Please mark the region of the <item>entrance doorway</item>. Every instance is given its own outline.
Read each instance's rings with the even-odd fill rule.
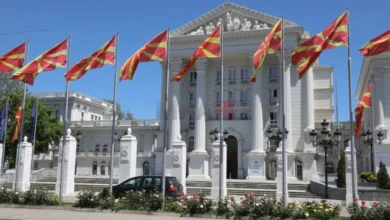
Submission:
[[[227,178],[230,179],[237,179],[238,177],[238,143],[237,139],[233,136],[228,136],[226,143],[227,145]]]

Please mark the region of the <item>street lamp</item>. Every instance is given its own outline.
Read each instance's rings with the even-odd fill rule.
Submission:
[[[219,197],[220,201],[222,199],[222,195],[223,181],[222,181],[224,177],[222,176],[225,175],[226,175],[226,173],[224,174],[223,170],[222,169],[223,162],[225,158],[223,158],[223,141],[226,141],[228,137],[229,133],[227,130],[224,131],[222,136],[217,128],[214,128],[216,129],[210,131],[209,134],[210,141],[212,142],[212,143],[221,139],[220,150],[220,160],[219,158],[220,163],[220,167],[219,186]]]
[[[363,143],[367,145],[367,144],[370,145],[371,153],[371,170],[374,174],[375,176],[375,166],[374,155],[374,151],[373,147],[374,147],[373,133],[368,129],[367,131],[363,131],[363,132],[361,135],[361,136],[363,139]],[[382,132],[380,130],[377,134],[377,142],[379,145],[381,144],[383,140],[383,136],[384,136]]]
[[[282,191],[283,195],[284,205],[287,206],[288,202],[288,192],[287,173],[287,156],[285,146],[284,144],[282,151],[282,161],[283,165],[282,176]],[[277,142],[277,148],[279,148],[280,142],[284,139],[282,138],[287,139],[287,136],[289,132],[285,127],[284,132],[284,134],[281,129],[274,129],[269,128],[266,132],[266,136],[268,137],[269,141],[273,140]],[[277,130],[276,134],[274,134],[274,130]]]
[[[76,135],[76,139],[78,142],[82,139],[82,135],[81,131],[78,131]]]
[[[335,141],[331,140],[331,131],[332,130],[328,129],[329,123],[325,118],[321,124],[322,128],[320,134],[321,132],[321,140],[317,142],[317,132],[314,130],[311,131],[309,135],[310,135],[310,139],[314,147],[315,146],[320,146],[324,148],[325,156],[325,198],[328,199],[328,181],[327,160],[327,152],[328,148],[338,147],[341,142],[341,133],[338,128],[333,134],[334,136],[334,140]]]
[[[377,134],[378,139],[377,142],[379,145],[381,144],[384,139],[384,135],[380,130]]]

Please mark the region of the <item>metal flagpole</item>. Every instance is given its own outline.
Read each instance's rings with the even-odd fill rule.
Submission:
[[[282,189],[284,198],[283,197],[284,202],[284,206],[287,206],[288,197],[287,186],[287,163],[286,142],[286,121],[285,116],[286,108],[285,110],[286,105],[285,102],[284,85],[285,63],[284,41],[284,16],[282,16],[281,29],[281,40],[282,62],[281,83],[282,106],[282,159],[282,163],[283,168],[282,175],[282,185],[283,185]]]
[[[3,174],[5,170],[5,166],[4,168],[5,162],[5,158],[6,142],[7,131],[8,121],[8,112],[9,98],[7,98],[6,105],[6,113],[4,121],[5,125],[4,131],[3,144],[3,150],[2,161],[1,159],[2,163],[1,165],[2,169],[0,171],[1,173],[0,174]]]
[[[36,98],[36,103],[35,116],[34,116],[35,118],[34,127],[33,140],[30,141],[33,141],[32,152],[31,169],[31,173],[34,169],[33,166],[34,160],[34,156],[36,140],[36,131],[37,127],[38,111],[38,100],[40,99]],[[32,175],[31,176],[32,178]]]
[[[226,177],[226,173],[224,169],[222,169],[226,159],[224,158],[223,151],[223,144],[224,140],[223,131],[223,112],[224,108],[223,103],[223,79],[224,73],[223,46],[223,24],[221,21],[220,32],[221,30],[220,36],[220,40],[221,46],[220,44],[221,50],[221,75],[220,79],[221,83],[220,90],[220,101],[221,99],[220,107],[221,111],[220,112],[220,158],[220,167],[219,186],[219,199],[222,200],[222,195],[224,174]]]
[[[13,187],[14,190],[16,190],[17,186],[19,170],[20,157],[21,145],[23,141],[23,137],[24,119],[25,101],[26,99],[27,85],[28,84],[24,83],[23,97],[22,104],[22,111],[20,128],[19,133],[19,137],[17,151],[15,163],[15,179]],[[29,45],[29,41],[27,41],[26,44],[25,60],[25,64],[27,64],[28,56]]]
[[[116,114],[117,106],[116,108],[117,102],[117,83],[118,79],[117,68],[118,64],[117,60],[119,37],[119,32],[117,32],[116,35],[115,54],[115,58],[114,77],[114,91],[113,106],[113,110],[112,129],[111,146],[110,165],[110,170],[109,189],[109,193],[112,199],[113,199],[112,193],[113,181],[114,162],[115,144],[116,140],[115,139],[115,132]]]
[[[352,107],[352,69],[351,65],[350,38],[350,19],[349,8],[347,9],[348,17],[348,72],[349,98],[349,102],[350,120],[350,124],[351,150],[351,154],[352,174],[352,186],[353,196],[352,200],[354,201],[354,198],[357,198],[358,194],[357,192],[356,173],[356,162],[355,145],[354,132],[352,128],[354,127],[354,123],[353,118],[354,113]]]
[[[371,153],[371,161],[372,171],[376,177],[376,164],[375,157],[376,153],[375,144],[374,137],[373,139],[372,137]],[[371,128],[372,136],[373,137],[375,128],[374,123],[374,113],[373,115],[374,110],[374,106],[371,101],[370,118],[371,116]],[[372,78],[369,83],[370,83],[371,95],[371,100],[374,100],[373,99],[373,85],[375,82],[373,78]]]
[[[339,108],[338,103],[338,90],[337,79],[335,82],[335,90],[336,106],[336,124],[338,125],[335,127],[339,129],[340,128],[339,119],[338,108],[339,110],[338,106]],[[338,148],[337,155],[338,157],[338,161],[340,158],[340,150],[344,151],[344,149],[342,149]]]
[[[62,191],[63,185],[62,187],[63,181],[63,171],[64,159],[64,155],[66,144],[67,127],[68,119],[68,109],[69,89],[69,83],[70,82],[66,81],[65,101],[65,109],[63,121],[64,125],[64,131],[62,147],[60,154],[61,158],[60,178],[59,187],[59,200],[62,201]],[[68,37],[67,57],[67,73],[70,69],[70,56],[71,40],[71,36]]]
[[[166,63],[167,61],[166,70],[166,79],[165,100],[165,107],[164,112],[165,110],[164,117],[164,124],[163,145],[163,169],[162,180],[163,178],[162,185],[162,211],[165,205],[165,197],[166,179],[165,181],[166,175],[166,154],[168,142],[167,133],[168,133],[167,129],[168,105],[168,96],[170,80],[169,73],[170,73],[169,68],[170,67],[169,62],[169,49],[170,45],[169,30],[170,30],[168,27],[167,33],[167,37],[166,58]]]

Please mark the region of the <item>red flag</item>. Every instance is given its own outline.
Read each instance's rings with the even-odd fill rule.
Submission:
[[[25,56],[26,43],[23,43],[5,54],[2,56],[0,56],[0,72],[10,72],[15,71],[23,67],[24,60]]]

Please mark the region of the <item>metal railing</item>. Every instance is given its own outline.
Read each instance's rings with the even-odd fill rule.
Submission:
[[[150,119],[146,120],[122,120],[116,121],[116,126],[121,127],[126,127],[130,126],[134,127],[141,126],[159,126],[160,124],[160,120]],[[103,127],[112,126],[112,120],[102,120],[98,121],[72,121],[68,122],[69,126],[72,127]]]

